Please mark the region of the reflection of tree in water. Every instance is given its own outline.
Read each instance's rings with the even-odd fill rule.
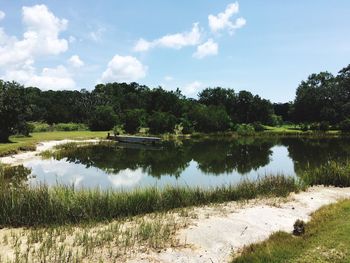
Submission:
[[[190,153],[193,158],[198,164],[199,169],[205,173],[212,173],[218,175],[224,173],[230,173],[236,170],[238,173],[243,174],[250,172],[252,170],[256,170],[260,167],[267,165],[270,161],[270,156],[272,153],[271,149],[274,144],[273,140],[256,139],[252,138],[248,139],[233,139],[229,140],[225,139],[217,140],[207,140],[196,143],[191,149]]]
[[[282,138],[281,143],[288,148],[289,153],[289,157],[293,160],[294,164],[294,168],[297,174],[301,174],[303,172],[308,169],[313,169],[330,160],[338,161],[342,161],[350,159],[350,138],[318,138],[314,139],[310,138]]]
[[[58,159],[67,158],[67,161],[71,162],[84,164],[88,167],[96,167],[110,173],[118,173],[123,170],[127,169],[134,170],[141,168],[145,172],[155,177],[159,177],[166,174],[177,176],[179,176],[188,165],[190,160],[185,153],[183,147],[177,147],[173,144],[167,144],[160,148],[150,149],[140,146],[140,148],[136,147],[128,148],[128,146],[123,147],[119,147],[118,144],[105,143],[101,143],[96,145],[90,145],[79,147],[74,147],[58,151],[54,156]]]
[[[82,163],[88,167],[92,166],[97,167],[109,173],[117,173],[123,170],[128,169],[135,170],[139,168],[151,175],[158,178],[164,175],[172,175],[178,177],[188,166],[191,160],[197,161],[199,170],[205,173],[216,174],[229,173],[235,170],[242,174],[247,173],[253,169],[257,169],[268,164],[270,160],[269,157],[272,153],[271,148],[275,143],[273,140],[255,139],[244,140],[230,139],[216,139],[214,140],[184,140],[182,144],[176,144],[172,142],[167,142],[163,144],[161,148],[155,150],[139,147],[118,147],[118,144],[102,143],[101,144],[67,148],[57,152],[55,156],[59,159],[66,158],[69,162]]]

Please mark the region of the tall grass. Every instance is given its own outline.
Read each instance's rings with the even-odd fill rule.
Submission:
[[[28,226],[75,223],[93,221],[99,221],[125,217],[148,213],[165,211],[177,208],[229,201],[255,198],[259,196],[284,196],[293,191],[298,191],[301,187],[292,177],[274,176],[268,176],[253,182],[246,181],[234,186],[225,186],[207,189],[180,187],[168,187],[161,190],[157,188],[138,189],[131,192],[116,191],[90,190],[77,190],[72,187],[62,186],[58,186],[50,189],[46,186],[42,186],[35,188],[26,187],[21,189],[8,187],[3,183],[0,187],[0,226]]]
[[[330,161],[317,168],[311,169],[304,172],[301,176],[302,180],[308,185],[323,185],[327,186],[346,187],[350,187],[350,162],[342,162]]]

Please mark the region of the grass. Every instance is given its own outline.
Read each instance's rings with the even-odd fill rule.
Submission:
[[[327,186],[346,187],[350,187],[350,161],[344,162],[330,161],[316,168],[305,171],[301,176],[303,181],[308,185],[323,185]]]
[[[297,237],[285,232],[278,232],[274,234],[267,240],[261,243],[248,246],[243,251],[241,255],[233,260],[232,263],[248,263],[281,262],[300,263],[317,262],[321,263],[326,262],[342,263],[349,262],[350,256],[350,200],[346,200],[324,207],[313,214],[310,222],[306,224],[306,230],[304,235]]]
[[[43,132],[33,133],[30,137],[18,136],[10,136],[10,143],[0,143],[0,156],[4,156],[16,153],[20,151],[28,151],[35,150],[35,145],[40,142],[45,141],[53,140],[74,139],[81,139],[102,138],[106,138],[107,132],[101,131],[103,132],[79,131],[56,131],[52,132]]]
[[[84,222],[96,222],[155,212],[161,212],[179,208],[231,201],[252,199],[261,196],[286,196],[291,192],[299,191],[302,187],[292,177],[274,176],[268,176],[253,182],[245,181],[239,184],[206,189],[185,187],[168,187],[164,189],[159,189],[155,187],[135,190],[130,192],[116,191],[111,190],[105,191],[97,189],[93,190],[83,189],[77,190],[72,187],[60,186],[50,188],[46,186],[34,187],[9,187],[4,181],[0,185],[0,226],[31,226],[61,224],[74,224]]]
[[[82,224],[78,226],[66,225],[40,228],[20,229],[15,229],[0,231],[0,240],[2,248],[7,252],[1,254],[0,262],[125,262],[130,256],[134,256],[136,252],[141,253],[146,253],[150,251],[154,251],[158,252],[163,249],[169,247],[177,247],[180,245],[179,240],[175,238],[175,234],[178,229],[185,227],[189,224],[189,219],[181,216],[179,212],[177,211],[173,213],[157,213],[141,217],[134,217],[102,224]]]

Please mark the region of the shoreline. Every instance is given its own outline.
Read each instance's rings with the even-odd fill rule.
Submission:
[[[20,165],[22,164],[26,161],[31,160],[38,158],[40,158],[39,154],[45,151],[53,149],[56,146],[68,143],[71,143],[78,142],[76,143],[83,142],[95,143],[101,140],[97,139],[90,139],[80,140],[64,139],[62,140],[53,140],[40,142],[35,145],[36,149],[35,151],[26,151],[0,157],[0,163],[8,165]]]

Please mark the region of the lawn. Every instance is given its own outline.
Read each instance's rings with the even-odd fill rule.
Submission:
[[[103,131],[99,132],[83,131],[54,131],[52,132],[44,132],[32,133],[30,137],[16,136],[10,136],[10,143],[0,143],[0,156],[4,156],[10,154],[16,153],[20,151],[30,150],[34,150],[37,143],[43,141],[55,140],[72,139],[85,139],[100,138],[104,138],[107,136],[107,132]]]
[[[306,230],[304,235],[297,237],[285,232],[278,232],[274,234],[267,240],[261,243],[252,245],[245,248],[241,256],[233,260],[232,263],[255,262],[288,262],[292,263],[323,262],[332,262],[337,263],[346,262],[350,262],[350,200],[345,200],[338,203],[324,207],[313,214],[312,219],[306,226]]]

